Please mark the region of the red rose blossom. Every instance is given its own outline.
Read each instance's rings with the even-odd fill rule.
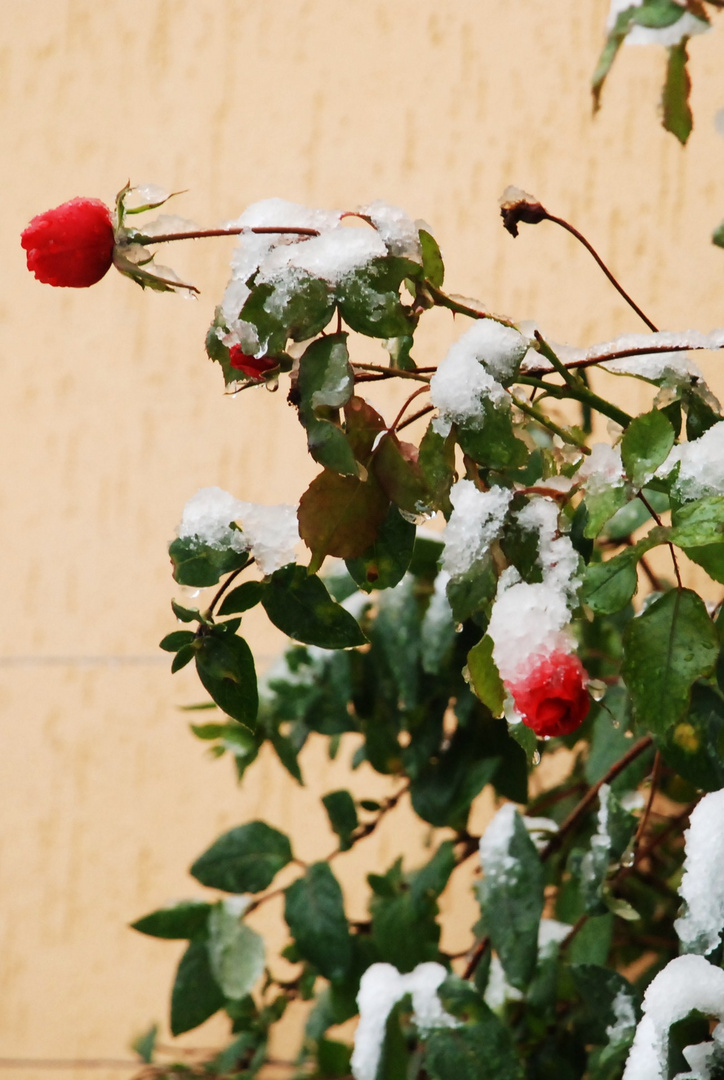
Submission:
[[[556,651],[547,656],[534,658],[534,667],[519,681],[508,687],[525,724],[541,737],[559,736],[571,733],[581,725],[589,710],[590,700],[586,689],[587,674],[578,657],[561,651]]]
[[[229,362],[231,367],[242,372],[250,378],[257,381],[261,381],[264,374],[278,366],[278,361],[265,357],[255,357],[244,353],[239,345],[233,345],[229,351]]]
[[[110,210],[101,200],[77,197],[68,202],[34,217],[22,234],[21,244],[27,253],[27,265],[39,281],[55,286],[72,287],[88,287],[101,279],[113,263],[114,233]]]

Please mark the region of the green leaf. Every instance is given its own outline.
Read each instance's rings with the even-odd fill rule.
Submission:
[[[717,228],[712,235],[712,242],[717,246],[724,248],[724,221],[717,227]]]
[[[637,558],[634,549],[630,548],[604,563],[592,563],[587,567],[580,597],[582,603],[598,614],[609,614],[620,610],[628,604],[635,593],[638,585]]]
[[[189,900],[179,902],[157,910],[131,924],[132,928],[144,934],[154,937],[166,939],[192,939],[205,928],[212,905],[206,902]]]
[[[523,1066],[515,1055],[512,1038],[508,1028],[482,1002],[474,1023],[455,1028],[439,1028],[430,1032],[426,1040],[425,1069],[432,1080],[517,1080],[524,1080]]]
[[[147,1031],[134,1039],[131,1045],[131,1049],[136,1053],[144,1064],[151,1064],[154,1057],[159,1028],[158,1024],[153,1024]]]
[[[324,1078],[335,1077],[346,1077],[350,1075],[350,1067],[352,1048],[348,1045],[339,1041],[322,1038],[317,1042],[317,1062],[320,1076]]]
[[[684,398],[686,406],[686,428],[687,440],[691,442],[701,437],[704,433],[721,420],[720,410],[714,408],[705,397],[693,388],[684,394]]]
[[[724,582],[724,496],[712,496],[685,504],[672,514],[673,527],[668,538],[679,547],[683,549],[692,560],[702,566],[712,578],[720,583]]]
[[[305,643],[328,649],[342,649],[364,644],[367,640],[353,616],[340,605],[333,601],[320,578],[307,572],[306,568],[291,563],[272,574],[262,598],[262,603],[270,621],[289,637]]]
[[[372,460],[372,464],[376,478],[387,496],[401,511],[416,515],[428,511],[430,507],[430,496],[422,476],[418,461],[418,449],[411,444],[400,441],[394,433],[388,432],[379,441]]]
[[[315,966],[323,976],[331,980],[343,980],[349,969],[352,957],[352,941],[349,932],[341,889],[329,865],[323,861],[311,865],[304,876],[293,883],[285,892],[285,918],[302,956]]]
[[[264,973],[265,959],[265,947],[263,938],[240,920],[239,913],[233,902],[220,902],[214,906],[209,917],[209,936],[207,944],[212,972],[226,999],[237,1000],[249,994]]]
[[[483,417],[473,423],[460,424],[457,428],[458,441],[464,453],[470,456],[476,463],[489,468],[500,469],[521,467],[526,463],[528,456],[527,445],[515,437],[511,410],[504,405],[496,406],[489,398],[482,401]]]
[[[467,664],[471,684],[477,696],[490,710],[494,716],[501,716],[503,712],[506,690],[492,656],[493,646],[493,640],[486,634],[468,653]]]
[[[592,90],[594,109],[594,114],[600,106],[600,98],[604,83],[619,50],[630,28],[633,14],[636,9],[635,4],[621,12],[620,12],[607,38],[592,78]]]
[[[374,896],[369,905],[372,916],[372,938],[381,958],[392,964],[401,972],[410,972],[420,963],[437,960],[440,928],[435,919],[437,907],[433,900],[414,903],[408,891],[391,897]]]
[[[678,774],[697,788],[707,791],[716,791],[724,787],[724,702],[720,694],[709,686],[698,684],[693,688],[690,708],[684,717],[664,734],[656,739],[657,746],[661,751],[666,762]]]
[[[620,509],[626,505],[630,497],[630,490],[626,484],[617,484],[598,491],[586,492],[584,502],[588,515],[584,530],[584,537],[591,539],[597,537],[603,527]]]
[[[457,864],[454,841],[446,840],[441,843],[429,862],[411,875],[410,884],[410,897],[413,907],[419,908],[428,901],[437,899],[444,890],[451,875]]]
[[[328,816],[332,829],[340,839],[340,850],[347,850],[352,846],[351,837],[358,826],[358,817],[354,800],[348,790],[338,790],[327,794],[322,797],[322,801]]]
[[[303,780],[298,760],[299,747],[289,738],[283,735],[277,730],[270,735],[270,740],[279,760],[292,777],[301,785],[303,785]]]
[[[334,299],[328,284],[299,268],[291,268],[275,281],[253,284],[250,294],[241,310],[240,317],[243,321],[251,323],[256,329],[261,351],[268,356],[275,356],[283,350],[288,337],[297,342],[316,336],[329,322],[334,312]]]
[[[501,810],[488,828],[481,842],[481,855],[484,876],[479,890],[484,924],[510,984],[524,991],[535,971],[538,952],[538,931],[543,908],[543,871],[537,851],[518,813],[509,804]]]
[[[455,477],[455,433],[452,429],[447,438],[437,433],[430,423],[420,443],[418,461],[421,474],[429,494],[431,507],[442,511],[448,516],[452,510],[449,498],[449,492]]]
[[[178,652],[183,646],[192,644],[196,637],[195,633],[191,631],[184,631],[180,630],[171,633],[165,636],[159,644],[159,647],[165,651],[172,652]]]
[[[201,884],[231,893],[258,892],[267,888],[279,871],[290,862],[293,856],[288,836],[261,821],[255,821],[232,829],[219,837],[191,866],[190,872]]]
[[[609,1043],[607,1029],[615,1025],[622,1029],[621,1034],[631,1041],[640,1013],[639,1003],[633,987],[622,975],[612,969],[592,964],[573,964],[570,969],[578,991],[586,1007],[586,1040],[597,1043]],[[622,1025],[616,1025],[617,1016],[614,1001],[623,997],[628,1000],[634,1020],[634,1024],[628,1032]]]
[[[363,556],[376,539],[389,508],[389,501],[374,478],[364,482],[356,477],[344,476],[325,469],[310,485],[301,498],[298,513],[300,535],[313,554],[309,569],[318,570],[325,556],[330,555],[349,560]]]
[[[401,581],[410,564],[415,542],[416,526],[402,517],[397,507],[391,505],[374,541],[368,549],[356,559],[347,560],[347,568],[351,576],[362,590],[369,592],[373,589],[384,589],[393,587]]]
[[[256,606],[262,599],[266,585],[263,581],[246,581],[234,589],[225,596],[218,610],[218,615],[220,616],[244,612]]]
[[[413,334],[417,321],[410,309],[402,304],[399,293],[400,287],[406,278],[418,278],[422,267],[407,259],[394,256],[374,258],[343,277],[337,288],[338,302],[343,319],[352,330],[371,337],[389,338]]]
[[[239,552],[231,548],[220,548],[212,547],[200,541],[198,537],[175,539],[169,547],[169,555],[172,562],[174,579],[178,584],[201,588],[217,584],[222,576],[246,565],[249,560],[248,552]]]
[[[245,640],[233,634],[224,634],[221,627],[215,627],[213,632],[200,638],[195,658],[198,675],[202,684],[217,705],[229,716],[253,730],[258,710],[258,696],[256,675],[252,654]]]
[[[622,673],[630,693],[637,718],[643,726],[660,735],[680,720],[687,708],[692,684],[699,678],[707,676],[713,671],[719,649],[717,632],[707,613],[703,600],[691,590],[672,590],[655,601],[641,615],[630,622],[624,634],[624,658]]]
[[[171,604],[173,612],[179,620],[186,623],[195,621],[200,622],[204,621],[198,609],[185,608],[172,599]]]
[[[424,229],[419,229],[419,236],[422,250],[423,270],[426,280],[436,288],[441,288],[444,281],[444,266],[440,248],[432,235]]]
[[[693,128],[693,119],[689,101],[691,83],[687,68],[687,41],[685,39],[678,44],[669,48],[666,77],[662,97],[663,126],[668,131],[674,134],[683,146],[686,142]]]
[[[486,747],[480,745],[478,736],[468,728],[459,727],[445,749],[440,751],[412,780],[410,790],[411,799],[414,810],[424,820],[437,827],[449,826],[455,828],[465,826],[472,801],[488,783],[492,782],[501,758],[488,753]]]
[[[642,500],[634,497],[618,510],[611,519],[607,522],[603,531],[604,538],[612,540],[624,540],[651,518],[650,512]],[[646,487],[643,492],[647,502],[657,514],[663,514],[669,507],[669,499],[667,495]]]
[[[309,453],[318,463],[341,474],[357,476],[358,466],[351,445],[337,419],[338,410],[350,400],[354,386],[354,377],[349,361],[346,334],[334,334],[318,339],[308,346],[300,361],[297,383],[299,418],[307,433]]]
[[[201,941],[192,942],[183,955],[178,967],[172,991],[170,1024],[172,1035],[177,1036],[200,1025],[220,1009],[224,1004],[224,996],[212,973],[206,943]]]
[[[673,427],[667,417],[658,408],[637,417],[627,427],[621,442],[621,452],[624,467],[636,490],[642,488],[668,456],[675,440]]]

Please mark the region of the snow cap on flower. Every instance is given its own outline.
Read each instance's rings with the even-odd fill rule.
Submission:
[[[55,286],[79,288],[92,286],[104,276],[113,263],[114,232],[110,211],[106,205],[97,199],[77,197],[57,207],[35,216],[21,235],[21,244],[27,254],[27,266],[39,281]]]

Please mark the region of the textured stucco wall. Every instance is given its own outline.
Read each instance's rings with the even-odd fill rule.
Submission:
[[[266,759],[237,790],[228,765],[207,763],[177,707],[202,696],[187,671],[171,679],[155,644],[170,627],[171,584],[165,549],[186,498],[199,487],[216,483],[251,501],[294,501],[311,472],[291,410],[263,391],[225,398],[217,369],[203,358],[203,336],[226,275],[229,241],[179,247],[164,258],[203,288],[200,302],[146,294],[112,273],[90,292],[51,290],[27,275],[17,236],[31,215],[80,193],[110,200],[128,178],[188,190],[176,211],[210,226],[259,198],[276,195],[313,204],[346,207],[382,197],[429,221],[446,252],[449,287],[518,318],[536,318],[553,338],[584,344],[640,326],[580,248],[548,224],[511,239],[500,226],[496,199],[509,182],[531,191],[586,232],[651,317],[670,328],[721,326],[724,254],[709,245],[709,231],[724,215],[724,141],[714,134],[713,113],[724,104],[722,29],[691,44],[696,130],[685,152],[657,126],[656,107],[664,60],[659,50],[625,50],[605,91],[603,112],[592,122],[587,85],[601,42],[606,0],[459,0],[445,5],[427,0],[285,0],[277,4],[251,0],[7,0],[0,29],[0,222],[4,285],[0,298],[0,358],[3,370],[0,495],[3,523],[0,694],[2,728],[0,838],[0,1056],[122,1056],[128,1038],[165,1013],[177,946],[135,936],[124,924],[170,897],[199,893],[184,869],[221,829],[261,815],[292,831],[301,857],[323,854],[331,844],[311,790],[298,790]],[[426,340],[430,360],[439,356],[456,331],[448,317],[435,315]],[[342,784],[341,765],[315,761],[313,747],[304,757],[322,791]],[[354,853],[342,871],[352,903],[362,878],[362,857]],[[267,658],[280,642],[252,617],[254,640]],[[388,865],[396,836],[384,828],[374,842],[380,865]],[[190,1040],[208,1044],[214,1029]]]

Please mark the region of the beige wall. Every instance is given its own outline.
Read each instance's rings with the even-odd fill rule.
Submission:
[[[584,344],[640,326],[580,249],[551,225],[527,230],[514,242],[500,227],[496,199],[509,182],[529,190],[584,230],[652,318],[669,328],[722,326],[724,254],[708,244],[710,230],[724,215],[724,141],[714,134],[713,115],[724,103],[721,30],[691,44],[697,128],[685,152],[656,125],[663,57],[657,50],[626,50],[605,91],[603,112],[592,122],[587,85],[601,41],[606,0],[434,0],[279,0],[6,0],[0,32],[0,213],[4,287],[0,296],[0,357],[3,368],[0,498],[3,526],[0,691],[2,727],[0,831],[0,1057],[123,1057],[129,1037],[165,1014],[176,948],[129,932],[125,923],[171,897],[200,893],[184,869],[221,829],[261,815],[293,831],[299,855],[314,858],[331,845],[312,791],[296,789],[266,758],[238,791],[227,763],[209,764],[177,707],[202,697],[191,675],[171,676],[155,645],[172,626],[168,604],[172,589],[165,548],[186,498],[202,485],[218,484],[251,501],[295,501],[310,472],[292,413],[280,398],[258,391],[230,400],[203,352],[203,335],[225,278],[230,245],[224,240],[175,250],[168,261],[203,287],[200,302],[146,294],[113,273],[91,291],[52,290],[28,276],[17,237],[30,216],[80,193],[110,200],[127,178],[189,189],[177,211],[209,226],[267,195],[344,208],[382,197],[431,222],[447,256],[449,287],[519,318],[536,317],[553,338]],[[455,330],[440,316],[427,337],[429,359],[439,357]],[[343,783],[341,765],[314,764],[315,779],[324,791]],[[353,853],[345,880],[352,903],[359,904],[363,861]],[[396,844],[390,827],[374,843],[380,867],[388,864]],[[279,642],[252,619],[257,646],[267,659]]]

